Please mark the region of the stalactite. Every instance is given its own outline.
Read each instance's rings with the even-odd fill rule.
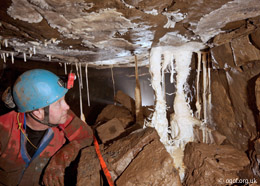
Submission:
[[[159,47],[155,47],[157,48],[152,48],[150,55],[150,64],[151,82],[152,86],[155,92],[156,99],[155,106],[155,110],[153,114],[152,121],[150,125],[156,129],[160,137],[161,142],[165,145],[169,144],[168,143],[168,121],[166,117],[166,102],[164,98],[164,93],[161,84],[162,79],[161,78],[161,59],[162,49]]]
[[[67,74],[67,63],[64,63],[64,72],[66,76]]]
[[[115,84],[113,71],[113,67],[111,67],[111,74],[112,78],[113,90],[114,98],[116,93],[115,90]],[[116,105],[116,102],[114,102],[114,105]]]
[[[49,61],[51,61],[51,55],[49,53],[47,56]]]
[[[137,57],[135,54],[135,76],[136,80],[135,95],[135,102],[136,118],[136,123],[140,125],[141,126],[143,126],[144,120],[143,116],[142,103],[141,89],[138,75],[138,66]]]
[[[81,63],[79,63],[79,69],[80,73],[79,71],[80,75],[80,86],[82,90],[83,88],[83,83],[82,72]]]
[[[36,55],[36,48],[37,47],[33,46],[33,54]]]
[[[8,39],[4,39],[4,43],[6,48],[8,47]]]
[[[76,64],[76,70],[78,79],[79,87],[80,101],[80,116],[81,120],[85,122],[85,117],[83,112],[82,97],[81,82],[81,76],[80,78],[78,63],[74,63]]]
[[[88,77],[88,65],[86,62],[85,67],[85,69],[86,83],[87,95],[88,105],[90,108],[90,101],[89,90]]]
[[[15,53],[11,52],[11,61],[13,65],[14,63],[14,54]]]
[[[208,99],[207,97],[208,101],[208,112],[210,112],[211,108],[211,62],[209,58],[208,59]]]
[[[3,58],[5,64],[6,62],[6,57],[5,53],[3,53]]]
[[[204,122],[207,123],[207,95],[206,97],[207,93],[207,89],[208,85],[207,78],[208,77],[207,74],[207,57],[205,52],[203,52],[202,55],[203,72],[203,114]]]
[[[201,52],[199,52],[197,53],[198,57],[198,64],[197,62],[198,66],[197,72],[196,83],[196,111],[197,109],[195,116],[199,119],[201,119],[201,107],[200,92],[200,79],[201,63]]]
[[[24,62],[26,62],[26,53],[24,51],[23,55],[24,59]]]

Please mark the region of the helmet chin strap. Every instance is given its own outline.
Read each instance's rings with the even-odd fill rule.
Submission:
[[[31,111],[29,114],[35,121],[36,121],[44,125],[46,125],[50,127],[57,127],[58,125],[53,124],[49,123],[49,106],[45,107],[44,108],[44,119],[42,121],[35,117],[32,113]]]

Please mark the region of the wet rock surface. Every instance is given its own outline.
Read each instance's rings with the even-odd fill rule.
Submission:
[[[192,185],[196,186],[207,185],[216,185],[220,186],[225,185],[229,185],[228,180],[234,180],[239,177],[238,175],[239,171],[243,170],[250,162],[246,154],[242,151],[237,150],[237,149],[230,145],[213,145],[193,143],[190,143],[186,145],[185,151],[184,162],[186,166],[186,175],[185,180],[183,184],[188,186]]]
[[[180,178],[179,177],[178,172],[173,166],[173,160],[170,156],[166,151],[166,150],[160,141],[158,140],[152,142],[148,145],[144,147],[144,148],[138,155],[131,163],[118,179],[116,182],[117,185],[128,186],[129,185],[137,186],[158,185],[162,185],[181,186]]]
[[[101,179],[102,181],[101,176],[100,171],[101,173],[101,168],[94,146],[92,146],[82,150],[81,155],[81,157],[78,166],[77,185],[78,186],[101,186],[102,184]]]
[[[137,130],[126,137],[120,139],[107,146],[101,146],[101,152],[109,170],[113,180],[115,181],[116,185],[148,185],[152,184],[157,185],[166,185],[169,183],[174,186],[181,185],[178,172],[173,166],[173,160],[167,152],[163,144],[159,141],[159,137],[155,129],[151,128]],[[95,175],[101,170],[97,162],[98,160],[92,147],[83,149],[78,170],[78,185],[83,185],[84,181],[88,186],[87,180],[90,178],[91,184],[99,186],[98,180],[99,176]]]

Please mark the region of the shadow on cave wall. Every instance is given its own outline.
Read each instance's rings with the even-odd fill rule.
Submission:
[[[247,90],[248,94],[247,95],[248,105],[251,110],[252,110],[256,125],[257,132],[258,134],[257,138],[259,138],[260,127],[259,118],[259,112],[257,107],[255,87],[256,87],[256,81],[258,77],[259,79],[260,75],[260,74],[259,74],[255,76],[249,80],[247,86]]]

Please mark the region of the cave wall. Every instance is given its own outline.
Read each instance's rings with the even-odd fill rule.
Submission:
[[[212,99],[211,122],[221,134],[222,134],[228,138],[223,143],[231,144],[235,147],[243,151],[249,150],[251,145],[258,137],[257,132],[259,131],[258,112],[256,104],[255,85],[256,80],[260,75],[260,51],[258,47],[257,48],[259,40],[251,38],[256,38],[255,35],[259,34],[259,30],[257,30],[250,34],[240,36],[218,46],[212,48],[210,52],[212,60],[212,82],[211,86],[212,92]]]

